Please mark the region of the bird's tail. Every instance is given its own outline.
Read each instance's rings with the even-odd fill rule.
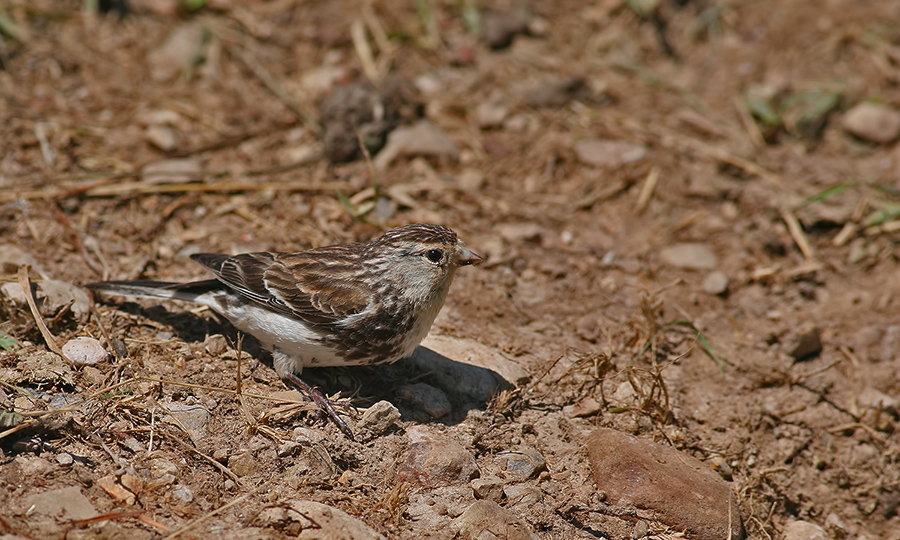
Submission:
[[[144,280],[137,280],[133,281],[111,281],[94,283],[86,285],[88,289],[106,294],[141,298],[172,299],[193,302],[197,302],[200,295],[222,287],[221,283],[215,280],[210,280],[185,283],[164,282]]]

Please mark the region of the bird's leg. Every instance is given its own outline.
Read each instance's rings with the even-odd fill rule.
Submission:
[[[311,399],[319,408],[351,441],[356,441],[347,423],[340,417],[334,408],[333,402],[324,396],[321,391],[305,382],[296,375],[292,373],[287,373],[282,378],[283,382],[288,386],[299,390]]]

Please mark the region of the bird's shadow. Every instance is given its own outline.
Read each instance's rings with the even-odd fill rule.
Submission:
[[[362,366],[305,368],[302,374],[303,381],[319,388],[328,395],[349,396],[354,406],[366,407],[380,400],[387,400],[399,409],[404,419],[420,423],[440,423],[446,425],[454,425],[464,420],[469,410],[482,409],[495,393],[513,386],[494,371],[483,367],[456,361],[421,345],[411,356],[390,364]],[[271,369],[273,384],[280,385],[274,372],[272,355],[252,336],[239,332],[225,319],[212,312],[210,318],[186,311],[171,311],[163,305],[144,307],[132,300],[120,303],[108,303],[123,312],[149,319],[171,328],[174,335],[188,343],[203,343],[209,335],[222,334],[232,346],[239,343],[241,350]],[[434,419],[435,411],[449,404],[449,413]],[[437,393],[428,391],[419,382],[441,390]],[[449,403],[442,403],[441,392]]]

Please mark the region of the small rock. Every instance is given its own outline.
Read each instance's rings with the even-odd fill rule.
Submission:
[[[614,168],[643,159],[647,155],[647,150],[644,146],[626,141],[614,140],[590,139],[577,142],[574,146],[574,150],[579,161],[586,165],[604,168]]]
[[[96,364],[110,359],[112,355],[105,349],[97,339],[90,337],[77,337],[66,342],[62,347],[63,354],[74,364],[79,366]]]
[[[528,380],[529,374],[519,363],[506,357],[503,352],[475,341],[447,336],[429,335],[415,351],[411,357],[412,362],[431,375],[429,380],[445,391],[464,396],[478,402],[485,402],[499,390],[521,384]]]
[[[809,522],[797,520],[793,520],[785,524],[782,534],[783,540],[831,540],[831,538],[824,529],[817,525]]]
[[[42,477],[50,473],[53,469],[53,465],[47,460],[43,458],[34,456],[23,456],[21,455],[14,458],[14,462],[18,465],[23,475],[27,477],[35,478]]]
[[[51,279],[44,279],[39,286],[38,297],[44,299],[40,305],[42,312],[47,312],[54,313],[66,306],[71,306],[72,313],[79,318],[87,316],[90,312],[90,300],[86,292],[80,287],[64,281]]]
[[[279,445],[276,453],[278,457],[287,457],[299,455],[302,451],[304,444],[303,442],[293,441],[285,441]]]
[[[434,434],[421,427],[415,427],[408,430],[409,443],[407,455],[404,461],[399,467],[398,476],[401,480],[431,486],[463,484],[480,475],[473,457],[463,445],[444,434]]]
[[[362,414],[359,422],[359,426],[370,431],[375,435],[380,435],[384,433],[394,425],[401,419],[401,414],[394,405],[387,401],[382,400],[373,405]]]
[[[900,411],[900,399],[891,396],[871,387],[866,387],[857,397],[857,401],[861,406],[875,410],[882,410],[892,415],[897,416]]]
[[[721,271],[716,270],[707,275],[702,284],[703,291],[711,295],[722,295],[727,292],[729,283],[729,278]]]
[[[825,520],[825,529],[830,533],[832,537],[838,540],[842,540],[850,535],[850,531],[845,521],[838,515],[834,513],[830,513]]]
[[[820,336],[820,331],[817,327],[812,329],[800,335],[797,339],[796,345],[791,348],[788,353],[796,361],[802,361],[811,359],[816,356],[821,352],[823,347]]]
[[[228,348],[228,344],[226,338],[220,334],[214,334],[206,337],[204,341],[204,350],[211,356],[216,357],[220,356],[226,352]]]
[[[172,495],[182,503],[188,504],[194,500],[194,494],[192,490],[186,486],[178,484],[172,492]]]
[[[128,490],[135,494],[139,494],[143,491],[144,481],[139,477],[129,473],[125,473],[119,478],[119,482]]]
[[[149,67],[151,76],[154,80],[160,82],[170,80],[183,71],[191,69],[197,58],[201,55],[208,31],[200,25],[194,24],[184,24],[170,33],[165,42],[147,55],[147,63]]]
[[[149,463],[151,474],[155,477],[157,477],[169,474],[174,475],[178,475],[178,469],[176,465],[167,459],[161,458],[154,458]]]
[[[97,484],[113,498],[130,506],[134,504],[136,499],[134,494],[118,483],[115,476],[109,475],[97,480]]]
[[[177,148],[179,141],[174,129],[169,126],[157,124],[154,124],[147,127],[145,131],[145,135],[148,142],[156,148],[165,152],[169,152]]]
[[[527,524],[495,502],[486,500],[478,500],[454,521],[457,531],[455,538],[462,540],[537,540],[537,537]]]
[[[67,453],[62,453],[57,456],[56,460],[59,465],[64,466],[71,466],[74,462],[74,458],[71,454]]]
[[[456,145],[440,127],[427,120],[421,120],[415,124],[399,127],[390,132],[387,142],[384,147],[372,161],[377,170],[385,170],[397,157],[428,156],[455,163],[459,158],[459,151]]]
[[[504,223],[496,225],[494,229],[504,240],[513,244],[520,244],[524,242],[540,242],[543,233],[545,228],[535,223],[529,223]]]
[[[485,129],[494,128],[502,125],[509,113],[509,109],[507,105],[493,100],[490,100],[479,103],[475,112],[475,121],[479,128]]]
[[[886,144],[896,140],[900,134],[900,112],[883,105],[867,102],[863,102],[855,106],[846,112],[843,119],[843,127],[846,131],[859,138],[870,142]]]
[[[258,471],[260,467],[260,463],[251,452],[243,452],[243,453],[229,457],[228,466],[238,477],[248,476],[253,474]]]
[[[699,243],[682,243],[664,248],[660,251],[660,255],[663,261],[672,266],[680,268],[703,270],[713,270],[718,264],[717,258],[710,245]]]
[[[478,499],[484,499],[494,501],[500,501],[504,495],[503,490],[504,480],[497,476],[493,475],[483,477],[474,479],[470,483],[474,496]]]
[[[88,498],[75,485],[30,496],[26,501],[26,507],[30,508],[31,512],[53,517],[80,520],[96,517],[98,513]]]
[[[538,108],[542,107],[557,108],[561,107],[573,100],[590,98],[590,91],[587,82],[583,77],[566,77],[544,83],[527,92],[521,101],[524,105]]]
[[[268,507],[259,513],[258,519],[264,526],[292,530],[294,526],[299,528],[299,534],[291,537],[300,539],[313,540],[386,540],[384,536],[379,534],[370,528],[361,520],[348,514],[341,510],[321,503],[305,500],[293,500],[276,506]]]
[[[168,419],[169,422],[184,428],[188,433],[192,440],[196,442],[202,440],[206,433],[206,427],[209,422],[211,414],[203,405],[197,404],[190,404],[182,402],[163,403],[163,406],[170,413],[173,418]]]
[[[539,473],[547,469],[547,463],[543,456],[536,449],[528,448],[521,451],[514,451],[502,452],[497,455],[495,459],[499,464],[501,469],[506,472],[508,477],[518,481],[522,481],[537,477]]]
[[[443,417],[451,411],[452,407],[444,392],[430,385],[421,382],[408,385],[403,385],[397,389],[397,394],[398,398],[411,405],[425,412],[435,419]]]
[[[602,405],[595,399],[591,397],[587,397],[580,400],[576,405],[568,405],[563,408],[563,412],[568,415],[574,417],[589,417],[598,414],[602,411]]]
[[[175,159],[163,160],[149,163],[141,169],[141,180],[148,183],[159,183],[184,182],[197,180],[202,177],[203,169],[202,163],[197,158],[181,158]]]
[[[485,43],[492,49],[497,50],[510,47],[515,36],[528,32],[528,15],[521,10],[509,11],[501,11],[486,9],[482,12],[481,22],[482,26],[482,37]]]
[[[503,492],[510,505],[520,505],[529,507],[540,502],[544,498],[541,490],[535,487],[526,485],[508,485],[503,487]]]
[[[636,438],[614,430],[602,428],[595,431],[586,441],[586,451],[597,489],[606,493],[606,503],[615,507],[636,507],[645,518],[657,520],[675,529],[684,531],[697,540],[744,539],[744,533],[738,505],[729,485],[705,464],[694,457],[670,447]]]

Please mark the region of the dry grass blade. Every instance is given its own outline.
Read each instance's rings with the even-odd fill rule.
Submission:
[[[654,166],[649,173],[641,189],[636,205],[635,211],[639,214],[644,212],[651,199],[657,185],[661,168]]]
[[[379,73],[374,59],[374,55],[366,37],[365,26],[361,19],[356,19],[351,26],[351,33],[352,41],[364,74],[369,81],[376,82],[379,80]]]
[[[797,218],[793,213],[786,209],[782,209],[781,213],[790,234],[806,260],[811,260],[815,258],[815,253]]]
[[[71,363],[57,343],[55,338],[50,331],[43,319],[37,307],[31,288],[31,283],[29,277],[29,265],[24,265],[19,268],[18,277],[18,282],[22,289],[32,315],[49,349],[60,356],[66,361]]]

